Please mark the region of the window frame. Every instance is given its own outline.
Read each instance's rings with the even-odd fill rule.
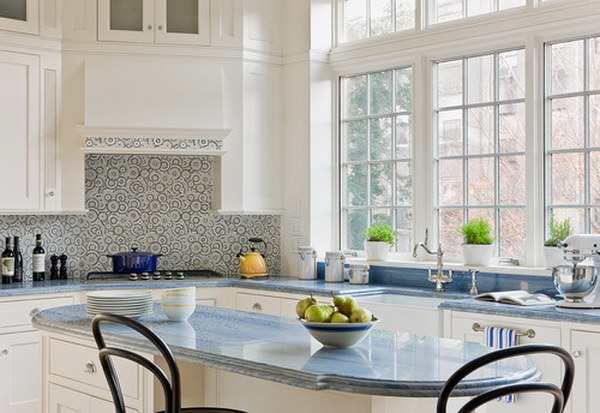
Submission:
[[[397,217],[396,213],[400,210],[410,210],[412,218],[410,233],[411,242],[415,240],[414,215],[415,198],[414,169],[415,147],[414,143],[415,65],[410,63],[408,64],[398,64],[391,67],[381,68],[346,74],[338,74],[336,88],[338,97],[336,130],[337,154],[337,198],[338,198],[336,219],[338,230],[339,244],[342,250],[361,256],[365,255],[364,250],[353,250],[346,247],[346,215],[349,210],[367,210],[367,223],[371,220],[371,211],[377,209],[389,209],[392,215],[392,223],[396,223]],[[383,206],[371,205],[370,193],[370,172],[367,173],[367,190],[368,204],[364,206],[347,206],[347,194],[345,190],[347,186],[345,167],[352,164],[361,165],[384,164],[391,164],[393,180],[392,184],[391,205]],[[370,120],[386,118],[391,119],[392,129],[391,143],[392,151],[392,158],[385,160],[370,160]],[[344,128],[345,121],[365,120],[367,124],[367,159],[363,161],[347,161]],[[346,105],[344,80],[351,77],[367,76],[367,114],[363,116],[346,118],[345,113]],[[391,103],[392,111],[388,113],[375,115],[370,115],[371,97],[371,89],[370,75],[388,71],[392,73]],[[410,69],[411,75],[411,110],[396,111],[396,71]],[[411,189],[411,203],[407,205],[396,205],[396,183],[397,175],[396,166],[400,163],[405,163],[409,165],[412,182]],[[395,121],[398,116],[410,116],[410,122],[410,150],[409,157],[394,157],[397,134],[397,126]],[[389,252],[392,257],[405,259],[409,257],[409,252],[399,252],[395,249]]]
[[[568,37],[543,42],[543,60],[544,64],[543,73],[544,78],[543,99],[544,132],[543,136],[544,160],[544,235],[546,239],[549,235],[549,225],[553,208],[568,209],[583,209],[583,233],[591,233],[591,208],[600,208],[600,204],[591,204],[590,163],[590,154],[595,153],[600,154],[600,146],[590,147],[590,96],[600,96],[600,88],[591,90],[589,86],[590,80],[589,52],[588,48],[590,39],[596,38],[600,39],[600,32],[591,34]],[[584,181],[583,185],[584,203],[558,204],[552,202],[552,158],[553,154],[582,154],[584,158]],[[552,78],[552,46],[557,44],[573,42],[574,41],[583,41],[583,86],[582,91],[562,93],[555,93],[551,90]],[[552,149],[552,102],[556,99],[564,99],[567,98],[583,98],[582,110],[583,118],[583,146],[577,148],[559,149]],[[548,2],[554,2],[559,0],[548,0]]]
[[[508,209],[521,209],[526,215],[527,205],[527,198],[524,204],[504,205],[500,202],[501,164],[501,157],[521,156],[527,168],[527,139],[525,135],[524,147],[523,151],[504,152],[499,150],[500,134],[500,110],[502,106],[522,104],[526,112],[527,105],[526,84],[524,98],[510,99],[499,99],[499,54],[515,51],[523,51],[525,59],[526,46],[505,48],[437,60],[433,62],[433,81],[431,86],[434,95],[431,115],[433,148],[432,155],[434,166],[434,226],[440,240],[441,236],[441,219],[440,212],[445,209],[452,210],[461,210],[463,222],[467,222],[469,209],[490,210],[494,211],[494,220],[493,224],[496,240],[494,244],[494,256],[501,258],[514,258],[522,260],[527,257],[505,257],[500,254],[500,229],[501,211]],[[468,203],[469,181],[468,161],[472,159],[492,159],[494,164],[494,203],[487,205],[473,205]],[[468,111],[478,108],[493,108],[493,119],[494,151],[483,154],[469,154],[467,149],[468,143]],[[488,102],[468,103],[468,87],[469,83],[468,72],[468,59],[474,58],[493,55],[493,98]],[[462,100],[461,104],[439,107],[438,96],[437,65],[460,60],[462,67]],[[440,198],[440,179],[439,170],[440,160],[462,160],[462,186],[463,200],[460,205],[441,205]],[[440,144],[439,123],[439,114],[447,111],[461,111],[462,133],[462,155],[439,155]],[[457,257],[461,255],[448,253]],[[527,242],[527,235],[524,241]],[[527,120],[525,115],[525,125]]]

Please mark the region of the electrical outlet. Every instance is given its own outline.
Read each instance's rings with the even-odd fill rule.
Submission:
[[[290,234],[293,236],[302,236],[303,234],[302,225],[303,221],[302,218],[291,218],[290,221]]]
[[[294,217],[300,217],[302,214],[302,200],[300,199],[293,199],[291,205],[291,215]]]

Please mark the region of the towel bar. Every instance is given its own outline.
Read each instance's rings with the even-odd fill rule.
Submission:
[[[526,331],[515,329],[517,336],[525,336],[531,339],[535,338],[536,334],[535,330],[531,329],[526,330]],[[484,331],[484,327],[483,327],[478,323],[474,323],[472,326],[472,330],[475,332],[482,332]]]

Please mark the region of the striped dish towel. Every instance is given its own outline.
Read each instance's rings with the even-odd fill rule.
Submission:
[[[496,349],[508,348],[517,345],[517,335],[515,330],[507,328],[493,327],[489,326],[484,328],[484,344],[489,347]],[[500,398],[497,400],[507,403],[515,403],[515,395],[511,394]]]

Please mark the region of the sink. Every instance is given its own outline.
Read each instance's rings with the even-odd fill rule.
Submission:
[[[437,309],[440,304],[445,300],[439,298],[403,295],[397,294],[383,293],[373,295],[356,297],[357,301],[367,303],[395,305],[409,307],[428,308]]]

